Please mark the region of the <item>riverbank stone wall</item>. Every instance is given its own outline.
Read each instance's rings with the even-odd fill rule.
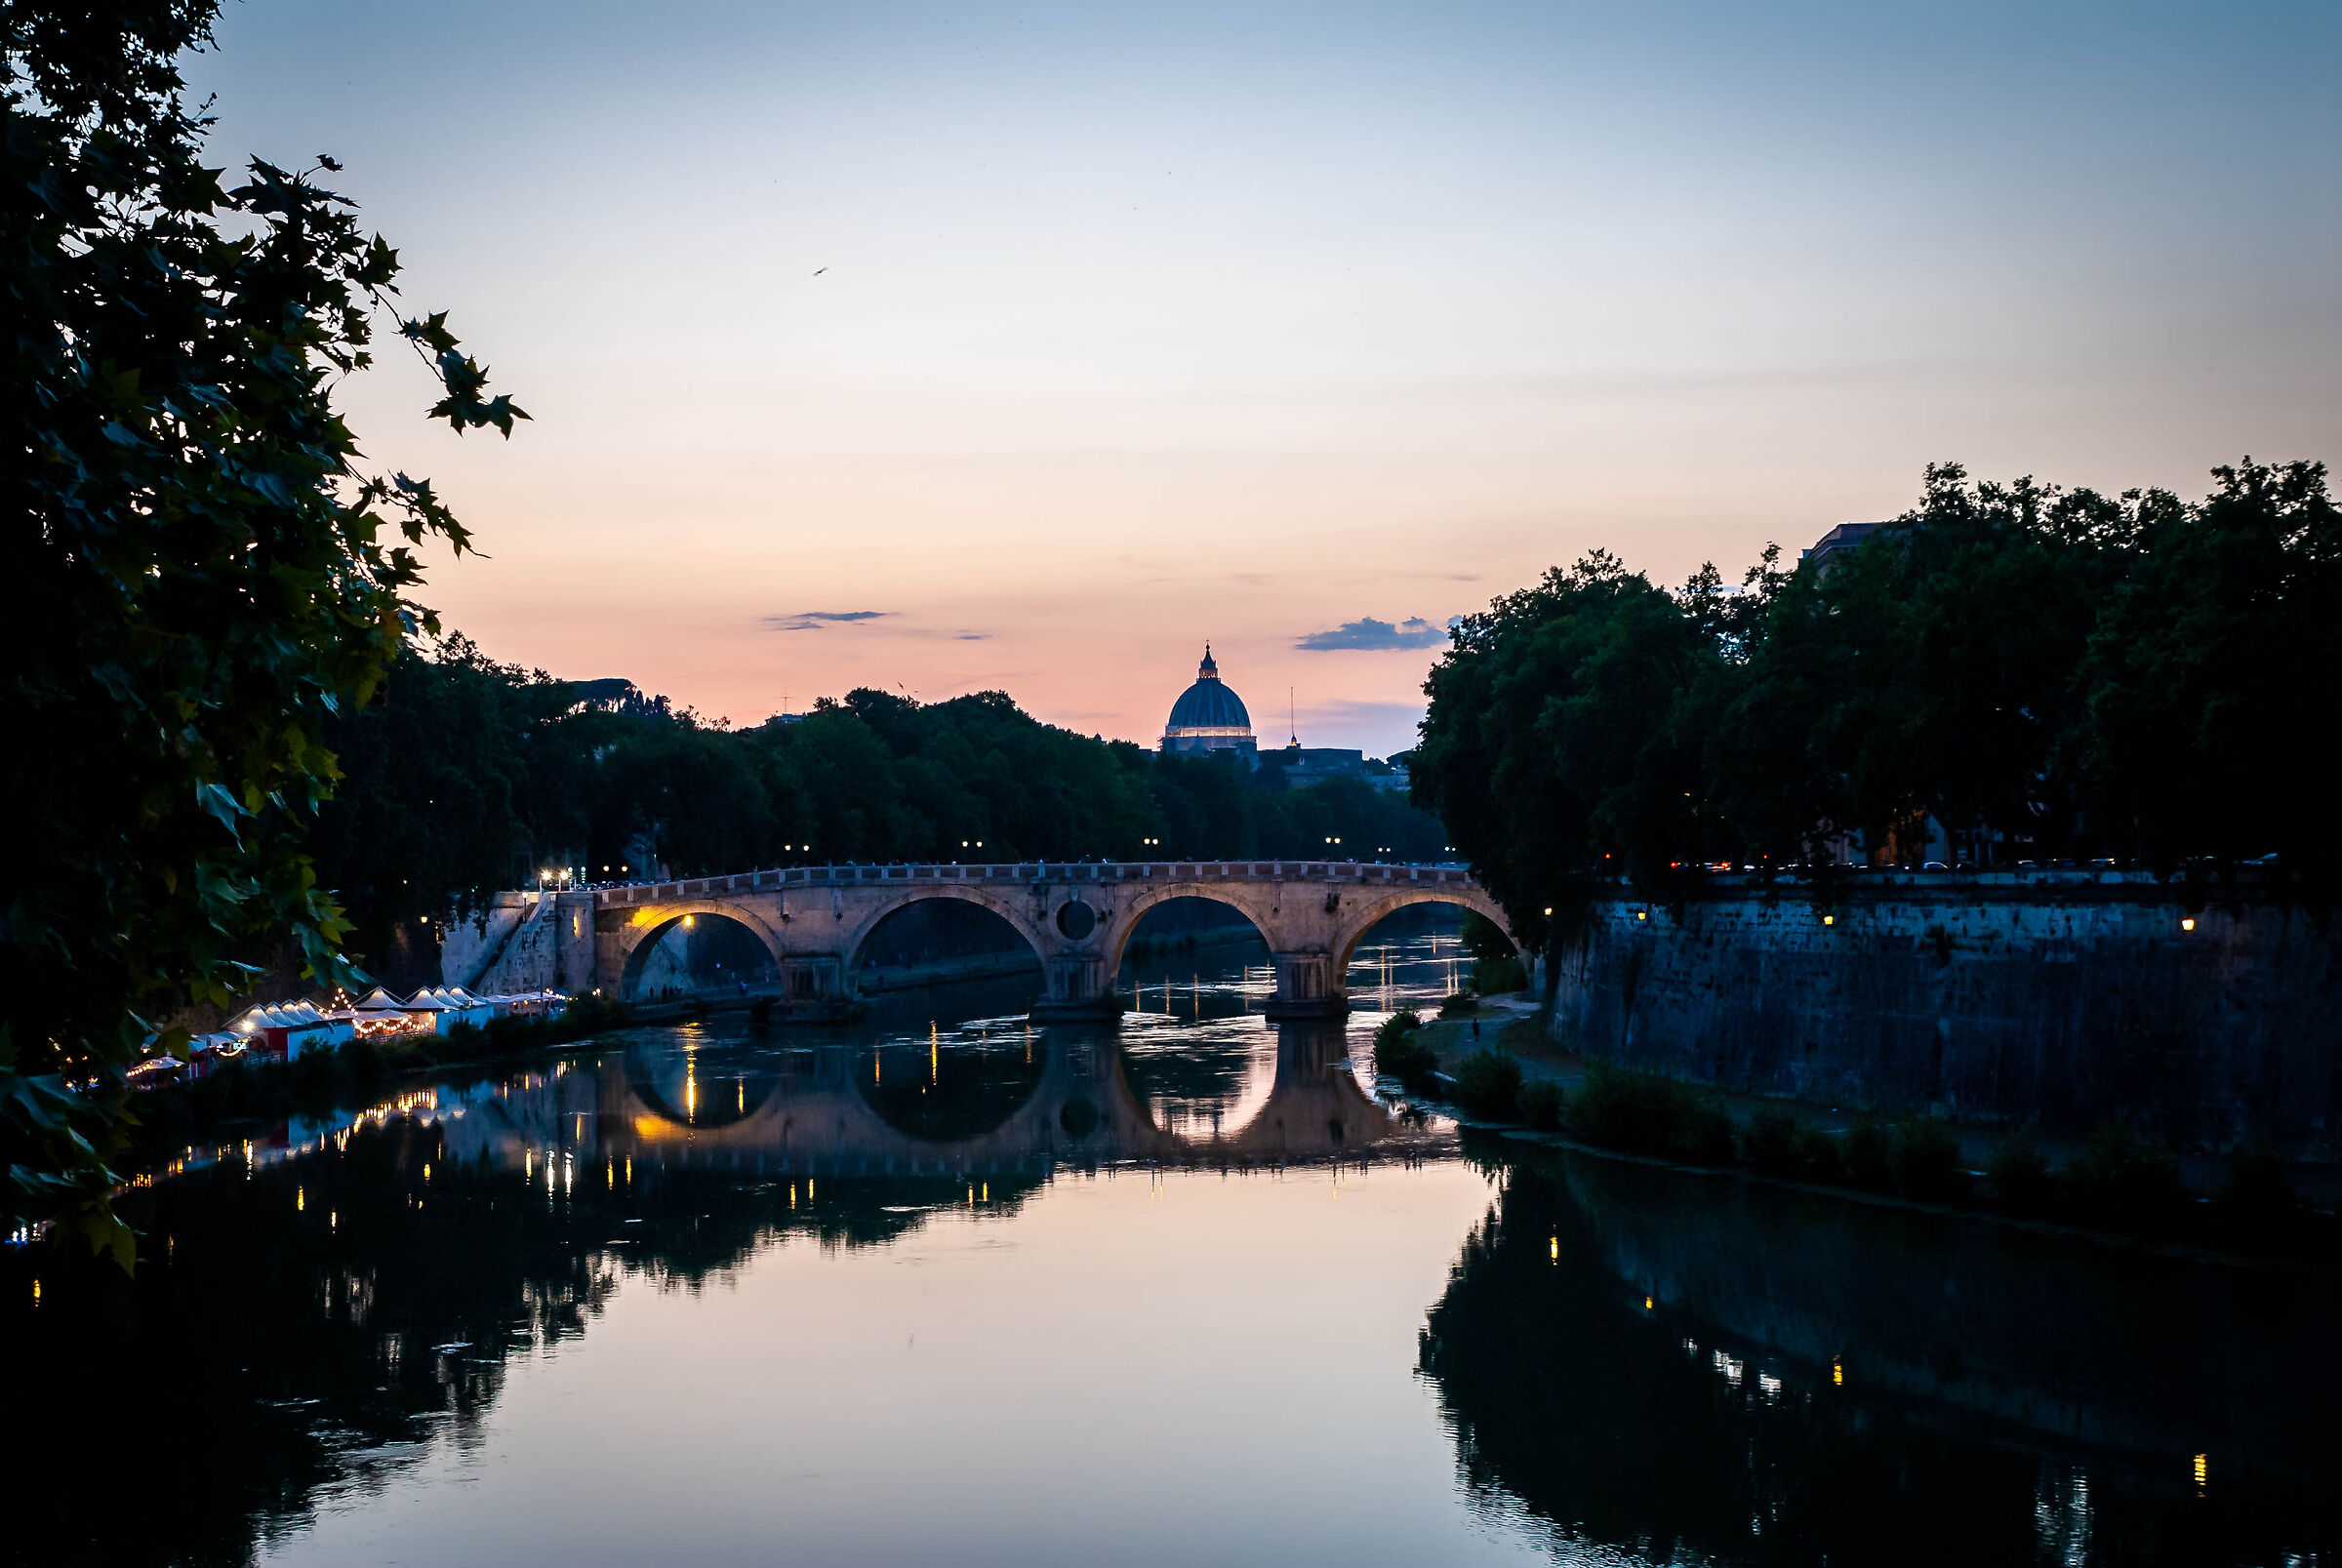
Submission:
[[[1582,933],[1555,943],[1549,1022],[1558,1043],[1596,1059],[1744,1092],[1892,1114],[1931,1111],[1965,1121],[2019,1123],[2069,1136],[2116,1119],[2179,1147],[2216,1150],[2264,1140],[2308,1157],[2342,1158],[2342,925],[2250,881],[2214,889],[2161,883],[2142,873],[1859,872],[1828,892],[1758,885],[1754,878],[1718,877],[1677,905],[1616,896],[1597,901]]]

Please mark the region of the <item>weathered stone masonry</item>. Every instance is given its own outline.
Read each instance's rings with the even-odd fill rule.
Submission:
[[[1723,876],[1678,907],[1619,898],[1597,904],[1582,943],[1554,954],[1555,1034],[1594,1057],[1738,1090],[1893,1112],[1930,1108],[1961,1119],[2024,1121],[2071,1134],[2115,1117],[2195,1148],[2267,1137],[2307,1153],[2342,1154],[2342,930],[2251,884],[2208,896],[2126,872],[1861,872],[1824,908],[1805,890],[1765,890]]]

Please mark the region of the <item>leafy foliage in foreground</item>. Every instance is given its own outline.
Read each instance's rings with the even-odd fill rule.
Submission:
[[[299,832],[340,777],[324,732],[333,715],[368,702],[410,633],[432,623],[408,596],[421,578],[412,546],[435,536],[462,552],[468,536],[424,480],[360,472],[356,439],[333,407],[334,382],[368,366],[375,316],[390,306],[398,255],[315,177],[257,160],[232,187],[197,159],[204,124],[182,108],[176,58],[210,41],[213,0],[156,0],[97,8],[25,0],[0,20],[0,97],[5,105],[4,251],[15,435],[0,569],[12,596],[0,725],[38,750],[15,767],[14,862],[1,927],[0,1213],[66,1222],[128,1264],[130,1239],[107,1206],[126,1112],[120,1070],[161,1008],[237,992],[262,941],[290,941],[318,974],[334,974],[344,922],[300,848]],[[432,367],[446,395],[430,412],[458,432],[523,420],[434,315],[398,328]]]
[[[1623,878],[1663,899],[1708,864],[1801,865],[1855,852],[1877,864],[1918,860],[1930,819],[1950,835],[1952,858],[1987,863],[2113,857],[2167,870],[2277,855],[2299,874],[2330,884],[2342,864],[2325,824],[2322,694],[2342,674],[2342,524],[2321,463],[2255,464],[2214,470],[2216,489],[2196,504],[2156,490],[2110,497],[2033,484],[1971,483],[1958,466],[1930,468],[1919,505],[1820,569],[1782,570],[1770,548],[1733,593],[1711,565],[1673,594],[1600,550],[1465,620],[1426,687],[1432,702],[1412,769],[1417,802],[1437,814],[1522,932],[1573,916],[1595,886]]]

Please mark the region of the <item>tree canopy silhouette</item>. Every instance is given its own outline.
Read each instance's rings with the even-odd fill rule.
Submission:
[[[459,432],[525,419],[448,332],[443,316],[400,317],[394,304],[397,253],[318,179],[339,169],[329,156],[297,173],[258,159],[229,186],[198,158],[206,122],[185,108],[177,59],[210,43],[214,0],[140,0],[106,7],[21,0],[0,14],[0,101],[5,106],[4,250],[15,430],[0,571],[12,593],[0,722],[31,752],[14,772],[16,851],[0,931],[0,1211],[75,1226],[128,1263],[129,1238],[107,1204],[124,1106],[121,1070],[162,1008],[237,992],[262,939],[291,940],[313,969],[331,972],[344,923],[301,848],[300,831],[339,778],[325,726],[374,696],[409,634],[436,626],[411,596],[421,575],[411,546],[435,537],[463,552],[469,536],[423,479],[368,473],[333,397],[338,382],[368,367],[377,321],[387,318],[433,369],[445,396],[428,412]]]

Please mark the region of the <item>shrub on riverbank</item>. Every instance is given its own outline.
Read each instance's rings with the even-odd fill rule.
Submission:
[[[1495,1120],[1514,1119],[1522,1085],[1522,1073],[1518,1062],[1509,1054],[1485,1049],[1474,1053],[1457,1068],[1453,1097],[1457,1105],[1474,1115]]]
[[[1924,1201],[1943,1202],[1965,1196],[1970,1184],[1961,1159],[1958,1139],[1950,1124],[1941,1118],[1929,1116],[1904,1120],[1894,1129],[1890,1163],[1895,1188],[1904,1195]]]
[[[1489,996],[1513,993],[1526,989],[1528,983],[1524,964],[1517,954],[1507,954],[1500,957],[1475,957],[1471,970],[1472,991],[1480,996]]]
[[[423,1050],[420,1065],[467,1060],[480,1056],[509,1056],[548,1046],[573,1042],[630,1023],[630,1011],[626,1003],[590,994],[574,999],[557,1018],[495,1017],[484,1027],[464,1022],[453,1026],[441,1044],[433,1045],[430,1036],[399,1037],[417,1041]]]
[[[2085,1148],[2065,1174],[2075,1206],[2090,1220],[2121,1229],[2152,1232],[2167,1229],[2187,1196],[2176,1159],[2142,1146],[2125,1125],[2110,1121],[2096,1129]]]
[[[1770,1106],[1760,1108],[1739,1134],[1740,1158],[1759,1174],[1809,1182],[1828,1183],[1843,1180],[1843,1168],[1837,1141],[1824,1131],[1804,1124],[1785,1106]]]
[[[1565,1097],[1558,1082],[1550,1078],[1540,1078],[1523,1084],[1516,1096],[1516,1112],[1520,1120],[1533,1131],[1557,1132],[1562,1127]]]
[[[2033,1214],[2047,1208],[2053,1199],[2053,1180],[2046,1160],[2032,1131],[2019,1129],[2006,1137],[1996,1146],[1986,1165],[1987,1189],[1994,1202],[2011,1214]]]
[[[1730,1117],[1711,1096],[1675,1079],[1594,1064],[1588,1069],[1583,1089],[1567,1106],[1568,1130],[1588,1143],[1624,1151],[1657,1155],[1703,1164],[1732,1164],[1736,1155]]]
[[[1787,1105],[1761,1105],[1737,1131],[1722,1105],[1707,1090],[1668,1077],[1591,1063],[1581,1091],[1566,1097],[1553,1079],[1520,1081],[1517,1063],[1501,1051],[1486,1051],[1460,1065],[1448,1098],[1471,1115],[1566,1133],[1584,1145],[1700,1166],[1747,1168],[1756,1175],[1892,1194],[1925,1203],[1987,1208],[2007,1216],[2248,1255],[2289,1255],[2329,1259],[2342,1253],[2342,1217],[2301,1204],[2282,1157],[2251,1145],[2230,1153],[2226,1186],[2213,1201],[2197,1201],[2182,1183],[2176,1158],[2141,1145],[2126,1128],[2110,1122],[2065,1168],[2053,1170],[2031,1130],[2013,1131],[1991,1152],[1980,1190],[1966,1169],[1957,1128],[1939,1116],[1918,1116],[1890,1122],[1867,1115],[1837,1135],[1806,1123]],[[1511,1113],[1502,1112],[1504,1066],[1512,1067]]]
[[[1374,1038],[1374,1060],[1377,1072],[1399,1082],[1411,1094],[1429,1094],[1436,1087],[1433,1076],[1438,1065],[1436,1054],[1417,1037],[1423,1025],[1420,1016],[1411,1008],[1401,1008],[1378,1026]]]

